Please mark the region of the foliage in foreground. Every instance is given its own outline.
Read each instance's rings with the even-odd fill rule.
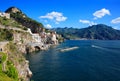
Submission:
[[[13,62],[8,61],[7,58],[7,54],[5,53],[0,52],[0,81],[18,81],[18,74],[16,69],[12,63]],[[5,65],[6,65],[5,69],[6,67],[6,71],[3,71],[3,64],[6,63]],[[8,63],[5,62],[6,60],[7,62]]]

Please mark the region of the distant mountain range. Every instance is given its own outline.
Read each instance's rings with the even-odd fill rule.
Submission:
[[[95,40],[93,39],[100,40],[120,40],[120,30],[113,29],[112,27],[102,24],[97,24],[99,25],[88,26],[90,27],[80,29],[74,28],[66,28],[68,27],[62,28],[56,28],[52,30],[54,30],[58,33],[62,35],[64,38],[69,39],[86,39]]]

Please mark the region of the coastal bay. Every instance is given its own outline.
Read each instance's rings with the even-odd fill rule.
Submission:
[[[116,41],[116,40],[109,41],[105,40],[106,41],[96,40],[68,40],[63,43],[57,46],[53,47],[46,51],[39,52],[32,54],[27,55],[26,57],[30,62],[30,69],[31,69],[33,73],[33,78],[32,76],[31,80],[40,81],[98,81],[96,80],[103,81],[119,81],[120,79],[119,75],[120,73],[119,66],[120,68],[119,60],[120,62],[120,47],[120,41]],[[58,50],[70,47],[74,47],[75,46],[80,47],[77,49],[71,50],[69,51],[61,52]]]

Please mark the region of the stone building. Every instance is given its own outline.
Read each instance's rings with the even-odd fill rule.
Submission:
[[[7,17],[5,18],[10,19],[10,14],[8,13],[0,12],[0,17]]]

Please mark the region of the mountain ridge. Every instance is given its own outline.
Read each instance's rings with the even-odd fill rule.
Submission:
[[[79,29],[75,28],[66,28],[68,27],[64,28],[57,28],[52,30],[54,30],[58,33],[63,35],[62,36],[66,38],[67,39],[89,39],[96,40],[94,39],[99,40],[120,40],[120,30],[113,29],[111,26],[108,26],[104,24],[100,24],[96,25],[93,25],[86,28]]]
[[[42,27],[43,28],[44,28],[43,24],[39,22],[38,22],[35,20],[34,20],[26,15],[26,14],[21,11],[23,10],[21,10],[16,7],[12,7],[8,8],[5,12],[10,14],[10,18],[14,19],[16,21],[22,25],[28,28],[30,28],[33,33],[39,33]]]

